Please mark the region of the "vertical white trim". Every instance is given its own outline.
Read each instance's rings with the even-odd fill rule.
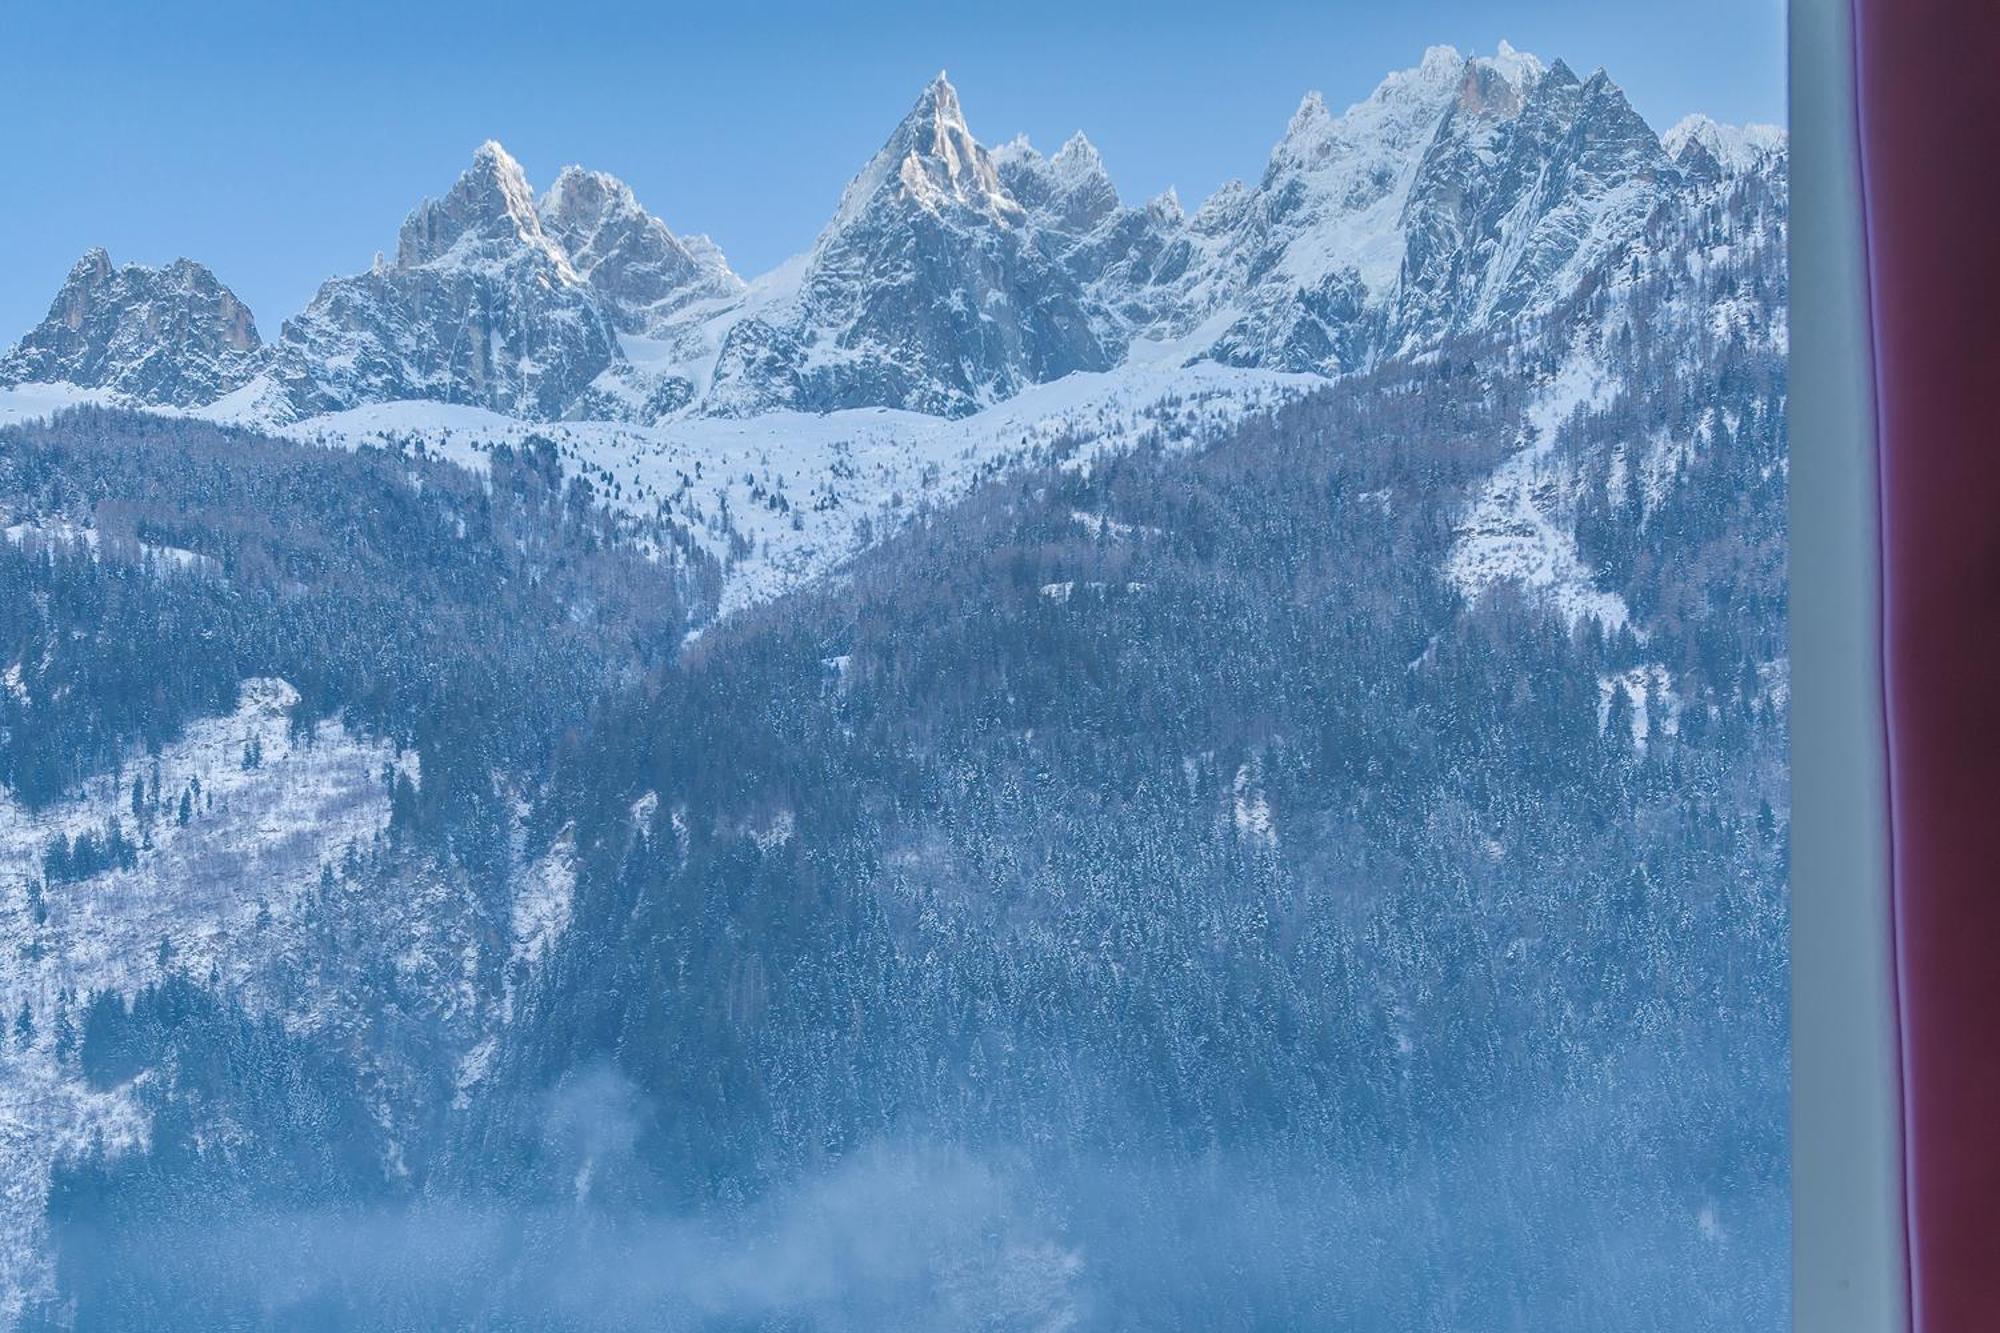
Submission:
[[[1850,0],[1794,0],[1791,10],[1790,496],[1791,648],[1794,1327],[1816,1333],[1899,1333],[1908,1327],[1890,885],[1890,843],[1881,668],[1877,481]]]

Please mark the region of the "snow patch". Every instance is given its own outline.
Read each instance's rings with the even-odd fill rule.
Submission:
[[[1678,735],[1682,703],[1673,690],[1671,674],[1663,664],[1649,664],[1634,667],[1624,672],[1600,677],[1597,722],[1600,735],[1608,728],[1614,704],[1622,697],[1630,710],[1630,740],[1635,749],[1644,750],[1655,730],[1662,736]]]
[[[1529,409],[1521,447],[1500,464],[1479,493],[1461,526],[1447,562],[1447,577],[1468,602],[1496,585],[1513,582],[1544,597],[1573,626],[1589,617],[1608,631],[1627,626],[1631,617],[1621,595],[1596,587],[1594,575],[1579,555],[1574,534],[1557,519],[1558,501],[1572,481],[1566,468],[1551,459],[1559,427],[1578,411],[1603,407],[1614,389],[1590,361],[1573,360],[1543,389]]]
[[[125,997],[176,972],[241,991],[253,987],[288,936],[285,921],[347,847],[372,840],[388,823],[388,797],[380,778],[388,748],[350,736],[337,722],[320,722],[310,735],[293,736],[288,714],[298,694],[282,680],[244,681],[233,714],[195,722],[154,761],[137,755],[123,772],[100,776],[49,808],[31,811],[0,790],[0,1010],[9,1025],[0,1049],[0,1296],[0,1327],[15,1326],[28,1305],[53,1291],[43,1206],[55,1161],[90,1147],[100,1134],[111,1151],[147,1144],[145,1120],[127,1087],[94,1093],[57,1050],[59,1029],[69,1023],[73,1038],[90,998],[107,992]],[[73,881],[45,883],[43,856],[57,839],[100,838],[115,821],[133,846],[133,864]],[[159,797],[145,823],[133,818],[130,793],[135,778],[152,790],[156,774]],[[25,1010],[35,1035],[24,1047],[13,1025]],[[184,793],[190,820],[178,820]]]

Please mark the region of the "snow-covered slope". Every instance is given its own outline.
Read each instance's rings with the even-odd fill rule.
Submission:
[[[109,1146],[145,1144],[146,1122],[125,1087],[93,1091],[62,1057],[78,1036],[84,1007],[100,993],[128,995],[173,971],[267,997],[301,903],[319,882],[322,867],[375,836],[386,823],[389,805],[380,770],[393,756],[327,722],[311,738],[290,736],[285,712],[297,696],[283,681],[249,681],[236,713],[199,723],[155,760],[135,760],[128,773],[103,775],[68,801],[31,813],[0,790],[0,939],[0,1004],[9,1024],[0,1056],[0,1277],[0,1327],[6,1327],[47,1284],[42,1207],[54,1160],[102,1135]],[[56,840],[102,842],[113,829],[132,846],[129,863],[71,880],[45,875],[45,859]],[[144,816],[135,816],[132,783],[142,784]]]
[[[705,237],[679,238],[613,177],[571,166],[538,201],[516,162],[490,142],[447,195],[420,205],[405,223],[394,260],[328,284],[262,355],[244,312],[223,357],[195,321],[163,319],[145,299],[91,295],[109,282],[107,261],[81,265],[49,321],[10,355],[0,378],[108,387],[133,400],[193,407],[229,397],[216,414],[267,425],[403,399],[476,406],[525,420],[656,422],[671,418],[884,407],[963,417],[1066,374],[1115,370],[1139,344],[1193,339],[1191,357],[1274,370],[1337,374],[1470,333],[1493,333],[1553,308],[1642,238],[1656,216],[1689,209],[1705,184],[1784,157],[1782,130],[1724,127],[1697,115],[1657,138],[1602,70],[1585,79],[1504,44],[1490,57],[1436,47],[1336,118],[1318,93],[1305,97],[1254,186],[1231,183],[1188,216],[1170,192],[1140,208],[1125,205],[1097,150],[1079,133],[1046,159],[1021,139],[990,151],[971,134],[955,88],[939,75],[853,180],[809,253],[747,287]],[[162,344],[164,361],[202,367],[162,387],[160,369],[133,370],[146,339]],[[109,370],[78,344],[122,346]],[[78,329],[81,308],[111,312]]]
[[[374,1003],[359,976],[392,976],[405,1006],[438,1033],[430,1047],[374,1047],[375,1036],[349,1043],[371,1085],[371,1102],[392,1151],[435,1071],[411,1060],[456,1061],[461,1088],[485,1076],[478,1055],[507,1020],[509,998],[569,923],[567,843],[516,869],[509,927],[496,936],[476,895],[448,876],[401,874],[386,895],[350,867],[379,848],[392,816],[389,779],[399,773],[420,784],[413,757],[326,720],[302,732],[290,724],[298,693],[281,679],[243,681],[235,712],[197,722],[156,756],[133,753],[123,770],[100,775],[52,807],[30,811],[0,788],[0,1153],[0,1328],[15,1327],[24,1309],[52,1291],[44,1207],[52,1169],[64,1156],[102,1145],[114,1152],[148,1143],[148,1119],[131,1084],[95,1088],[78,1069],[74,1055],[85,1011],[98,996],[129,997],[176,974],[206,986],[300,1033],[365,1032],[376,1019],[356,1008]],[[90,860],[65,871],[59,861],[80,842],[88,842]],[[333,951],[316,934],[330,929],[346,943]]]
[[[1697,112],[1682,119],[1660,137],[1664,149],[1677,163],[1701,163],[1705,156],[1708,171],[1733,175],[1766,168],[1788,152],[1788,136],[1782,127],[1767,124],[1725,125]]]
[[[575,272],[599,295],[621,333],[640,333],[656,328],[692,301],[736,295],[744,286],[712,241],[703,236],[681,238],[639,204],[629,186],[606,174],[572,166],[564,168],[536,206],[545,233],[561,246]]]
[[[1223,328],[1210,354],[1236,364],[1276,365],[1320,371],[1352,368],[1368,351],[1367,318],[1391,298],[1404,260],[1406,205],[1420,165],[1459,86],[1486,70],[1525,79],[1530,69],[1503,46],[1501,62],[1466,61],[1449,47],[1432,47],[1417,67],[1389,75],[1370,96],[1335,119],[1319,93],[1307,94],[1272,153],[1257,187],[1227,186],[1198,210],[1186,229],[1181,316],[1184,321],[1216,320]]]
[[[1469,599],[1506,584],[1549,600],[1574,624],[1588,617],[1607,633],[1628,626],[1630,609],[1579,553],[1576,519],[1593,492],[1615,491],[1623,522],[1642,528],[1671,495],[1695,457],[1714,446],[1719,428],[1735,429],[1714,407],[1694,408],[1713,394],[1713,365],[1725,351],[1781,367],[1788,346],[1784,257],[1788,230],[1786,137],[1770,127],[1729,129],[1704,120],[1676,127],[1663,151],[1685,167],[1668,208],[1655,208],[1647,226],[1594,269],[1597,277],[1588,298],[1573,299],[1514,348],[1516,364],[1557,367],[1536,375],[1515,451],[1496,470],[1462,522],[1447,570],[1455,586]],[[1617,423],[1615,430],[1591,429],[1593,417]]]
[[[1626,627],[1631,613],[1618,593],[1600,588],[1554,500],[1572,484],[1572,473],[1552,460],[1559,431],[1575,413],[1602,407],[1614,388],[1590,360],[1578,358],[1537,391],[1522,429],[1521,446],[1492,473],[1462,524],[1447,567],[1447,574],[1464,595],[1472,598],[1497,585],[1513,585],[1548,600],[1573,626],[1589,617],[1604,631]]]
[[[526,423],[481,409],[414,402],[373,405],[300,421],[280,433],[317,443],[413,447],[477,469],[492,447],[538,437],[553,441],[567,471],[590,482],[602,499],[635,515],[671,519],[720,560],[726,574],[720,609],[725,615],[827,575],[856,554],[918,517],[939,512],[980,482],[1019,466],[1061,458],[1082,466],[1102,451],[1123,449],[1148,438],[1186,446],[1209,438],[1236,421],[1319,386],[1316,377],[1190,361],[1190,343],[1140,343],[1116,371],[1078,374],[1034,387],[976,414],[956,419],[872,406],[817,413],[778,410],[751,417],[678,416],[653,425],[597,422]]]

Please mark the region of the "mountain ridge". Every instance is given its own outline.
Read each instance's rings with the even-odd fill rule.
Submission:
[[[846,189],[791,280],[745,283],[709,239],[679,237],[614,176],[570,166],[538,197],[515,159],[489,140],[446,194],[419,202],[399,229],[394,262],[328,282],[271,344],[217,350],[211,337],[161,338],[142,297],[118,291],[99,313],[98,360],[53,352],[76,274],[45,320],[0,361],[0,383],[72,383],[142,405],[234,411],[249,424],[276,425],[370,404],[412,399],[483,407],[526,420],[659,421],[684,416],[887,407],[952,418],[982,410],[1042,381],[1119,367],[1139,340],[1197,338],[1193,356],[1241,367],[1337,374],[1554,306],[1609,255],[1638,241],[1654,211],[1689,211],[1718,180],[1783,168],[1783,130],[1725,126],[1697,114],[1656,135],[1601,69],[1585,79],[1502,42],[1494,54],[1468,57],[1439,45],[1336,117],[1317,91],[1304,96],[1254,185],[1228,183],[1188,215],[1170,191],[1140,207],[1125,204],[1100,154],[1080,130],[1046,158],[1020,137],[989,149],[972,134],[956,90],[940,72]]]

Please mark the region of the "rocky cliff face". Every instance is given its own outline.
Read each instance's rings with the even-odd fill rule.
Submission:
[[[573,166],[564,169],[536,207],[544,232],[562,248],[576,274],[589,284],[621,333],[644,333],[658,328],[692,301],[736,295],[745,286],[707,236],[677,237],[661,220],[642,209],[629,186],[609,175]]]
[[[1027,384],[1115,365],[1122,350],[1082,282],[1039,247],[1029,213],[1004,185],[993,157],[968,131],[955,90],[941,75],[925,91],[879,152],[848,187],[839,208],[814,247],[795,297],[733,328],[722,348],[712,398],[717,409],[738,414],[776,407],[816,411],[855,406],[889,406],[954,417],[1011,396]]]
[[[185,258],[159,269],[135,264],[115,267],[105,250],[94,247],[77,262],[54,301],[46,319],[0,359],[0,384],[57,383],[111,390],[142,404],[183,407],[208,402],[241,384],[256,368],[262,345],[250,311],[210,270]]]
[[[1227,323],[1206,354],[1233,364],[1336,373],[1463,333],[1500,330],[1523,315],[1551,308],[1642,233],[1656,210],[1671,207],[1687,180],[1614,84],[1600,72],[1581,81],[1560,61],[1550,67],[1503,44],[1497,55],[1464,59],[1448,48],[1433,48],[1417,68],[1390,76],[1368,99],[1335,118],[1316,94],[1302,103],[1257,187],[1224,189],[1190,221],[1179,318],[1185,327],[1223,313]]]
[[[1475,69],[1491,69],[1499,79],[1523,77],[1513,61],[1466,61],[1448,47],[1431,48],[1418,68],[1391,75],[1365,100],[1335,118],[1317,92],[1306,96],[1275,148],[1257,186],[1227,186],[1194,214],[1185,237],[1187,258],[1178,282],[1182,326],[1215,320],[1223,326],[1207,354],[1230,363],[1328,373],[1360,365],[1379,336],[1369,324],[1393,297],[1403,257],[1403,219],[1419,161],[1432,140],[1459,84]]]
[[[1109,335],[1124,342],[1157,328],[1170,307],[1163,266],[1186,221],[1177,198],[1170,190],[1142,207],[1125,206],[1096,148],[1078,131],[1051,157],[1044,158],[1022,137],[1002,146],[994,155],[1003,184],[1027,211],[1039,247],[1088,291],[1099,318],[1111,320]]]
[[[1621,249],[1640,239],[1652,214],[1670,203],[1684,183],[1653,133],[1602,71],[1580,81],[1560,60],[1543,73],[1513,83],[1473,64],[1419,164],[1403,220],[1406,242],[1390,349],[1405,350],[1449,333],[1499,326],[1525,313],[1553,306]]]
[[[498,144],[488,142],[446,196],[422,203],[403,224],[393,265],[379,261],[369,273],[326,282],[304,312],[284,324],[272,372],[302,416],[373,402],[413,398],[474,405],[529,419],[555,419],[619,356],[612,321],[559,242],[544,232],[531,190],[519,166]]]

